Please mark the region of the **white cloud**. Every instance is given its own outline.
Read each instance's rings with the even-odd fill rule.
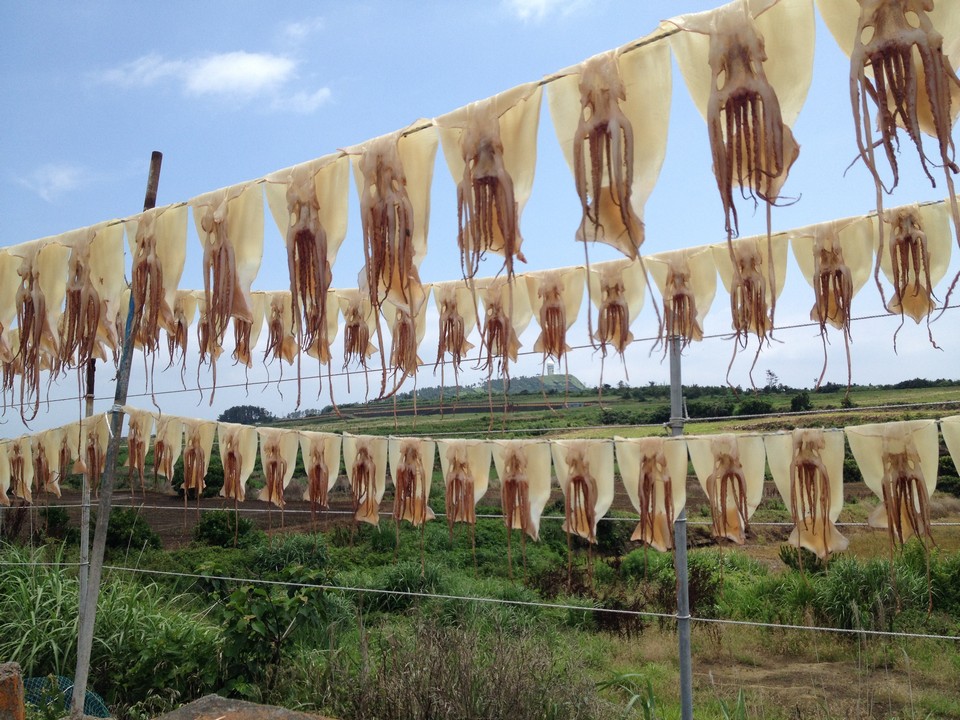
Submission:
[[[549,15],[556,14],[566,16],[585,6],[587,0],[502,0],[503,6],[512,14],[523,21],[541,22]]]
[[[282,34],[288,41],[297,43],[303,41],[310,35],[325,28],[323,18],[317,17],[310,19],[305,19],[300,21],[287,23],[282,28]]]
[[[47,202],[53,202],[62,195],[81,186],[89,179],[89,175],[84,169],[77,166],[64,163],[53,163],[40,166],[27,176],[17,179],[19,183],[34,192]]]
[[[276,91],[293,77],[296,66],[296,62],[289,58],[269,54],[238,51],[216,55],[201,59],[185,68],[183,78],[187,93],[195,95],[243,95],[252,96],[267,91]]]
[[[276,98],[272,105],[272,110],[290,113],[305,114],[310,114],[330,100],[332,93],[328,87],[323,87],[313,92],[300,91],[288,96]]]
[[[272,101],[267,105],[270,109],[306,114],[314,111],[330,99],[330,88],[323,87],[315,91],[295,90],[292,86],[297,77],[298,62],[290,57],[274,54],[236,51],[186,59],[168,59],[156,54],[149,54],[100,73],[98,79],[102,82],[127,88],[152,86],[164,82],[171,82],[179,86],[189,96],[229,97],[245,100],[262,97]],[[305,26],[288,32],[309,33],[308,23],[297,24]]]

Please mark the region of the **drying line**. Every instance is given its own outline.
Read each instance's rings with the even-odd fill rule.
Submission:
[[[557,603],[551,603],[484,597],[383,589],[315,583],[243,578],[217,575],[208,575],[107,565],[107,569],[123,572],[220,581],[322,590],[334,592],[347,592],[457,601],[508,605],[556,610],[595,612],[653,618],[676,620],[677,614]],[[698,622],[779,629],[828,632],[832,633],[932,640],[960,641],[959,636],[859,629],[833,628],[808,625],[800,625],[695,617],[691,616],[691,620]]]

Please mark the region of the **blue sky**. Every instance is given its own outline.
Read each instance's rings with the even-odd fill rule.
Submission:
[[[151,150],[164,152],[158,204],[176,202],[335,151],[536,79],[653,32],[661,19],[718,5],[701,0],[510,0],[498,3],[410,2],[225,3],[30,2],[0,4],[0,92],[4,98],[5,131],[0,138],[0,246],[13,244],[138,212]],[[848,88],[848,63],[819,19],[812,89],[794,130],[802,149],[784,193],[800,200],[773,213],[775,231],[867,212],[873,208],[873,184],[861,164],[848,169],[856,151]],[[646,209],[647,253],[723,241],[723,216],[711,169],[706,129],[674,64],[672,109],[666,161]],[[560,154],[545,101],[541,116],[536,181],[521,224],[529,270],[583,263],[582,246],[572,239],[580,216],[572,178]],[[854,324],[854,382],[893,382],[917,376],[958,376],[960,341],[955,311],[933,326],[942,352],[929,347],[925,328],[907,321],[895,355],[891,341],[898,319],[872,320]],[[455,186],[439,153],[434,174],[428,255],[420,273],[426,282],[457,278]],[[790,385],[809,386],[821,368],[818,333],[809,328],[784,332],[761,356],[754,376],[761,382],[768,368]],[[263,405],[280,414],[293,409],[291,385],[282,398],[274,388],[218,392],[212,408],[195,393],[163,396],[164,411],[211,417],[237,402]],[[732,343],[717,339],[691,346],[683,362],[686,382],[723,384]],[[901,184],[887,206],[945,198],[942,179],[934,189],[918,171],[915,151],[903,145]],[[813,299],[791,257],[783,299],[778,303],[777,325],[806,322]],[[334,286],[355,286],[362,259],[356,199],[352,193],[348,235],[334,269]],[[272,290],[287,287],[281,240],[267,213],[264,262],[253,289]],[[627,353],[631,384],[668,381],[668,366],[643,343]],[[590,350],[570,356],[570,371],[591,384],[599,379],[599,361]],[[187,268],[180,287],[202,287],[199,247],[191,224]],[[729,329],[728,297],[720,288],[704,330],[718,334]],[[842,338],[834,334],[827,379],[846,381]],[[871,281],[854,301],[855,315],[880,312],[879,295]],[[742,235],[764,232],[764,217],[741,202]],[[655,335],[655,318],[648,302],[633,328],[635,336]],[[731,380],[746,387],[752,349],[734,365]],[[220,383],[242,381],[244,373],[224,359],[219,372]],[[34,427],[60,424],[66,404],[53,405]],[[436,333],[432,322],[420,353],[425,360],[435,357]],[[77,394],[74,377],[51,389],[51,398]],[[131,393],[144,390],[143,363],[136,359]],[[528,357],[512,373],[539,373],[540,359]],[[604,382],[624,379],[619,362],[607,362]],[[112,394],[111,369],[99,372],[99,394]],[[0,435],[19,433],[17,414],[8,412]],[[617,258],[612,248],[591,247],[591,261]],[[158,389],[180,386],[173,372],[156,376]],[[328,404],[326,389],[317,401],[306,389],[304,407]],[[420,387],[438,384],[428,369],[417,378]],[[530,348],[539,331],[532,325],[521,339]],[[259,363],[248,373],[252,381],[267,379]],[[363,399],[355,393],[337,388],[338,400]],[[576,345],[587,337],[581,321],[571,342]],[[955,245],[948,279],[960,269]],[[485,273],[494,274],[500,265],[488,260]]]

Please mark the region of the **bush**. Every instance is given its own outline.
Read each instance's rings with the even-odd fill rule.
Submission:
[[[812,410],[813,406],[808,392],[805,390],[792,397],[790,406],[791,412],[799,412]]]
[[[210,510],[202,513],[200,520],[194,529],[194,539],[198,542],[211,546],[224,547],[247,547],[258,537],[253,522],[236,512],[221,510]]]
[[[271,538],[269,542],[256,547],[253,554],[255,567],[262,572],[268,573],[281,571],[290,566],[298,565],[315,570],[326,568],[328,558],[326,540],[318,534],[310,535],[294,534]]]
[[[747,397],[737,404],[734,414],[738,416],[747,415],[761,415],[773,413],[773,406],[770,402],[758,397]]]
[[[116,508],[111,510],[106,543],[108,548],[119,550],[133,549],[138,551],[145,548],[150,549],[159,549],[161,545],[161,538],[142,517],[139,510],[133,509]]]

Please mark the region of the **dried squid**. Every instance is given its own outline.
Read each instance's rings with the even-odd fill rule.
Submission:
[[[248,320],[234,317],[233,323],[235,342],[232,357],[236,363],[248,368],[252,367],[253,361],[253,350],[257,343],[263,326],[267,293],[254,291],[250,293],[250,307],[252,319]]]
[[[100,479],[105,469],[107,449],[110,438],[110,426],[106,414],[99,414],[80,420],[80,442],[79,449],[80,459],[78,463],[83,469],[86,481],[93,491],[98,491]]]
[[[404,520],[421,529],[420,537],[421,571],[425,571],[424,543],[425,523],[436,516],[429,506],[429,500],[435,453],[435,442],[414,438],[400,438],[390,437],[389,442],[389,459],[391,476],[395,489],[393,512],[396,534],[395,559],[398,553],[400,542],[400,523]]]
[[[728,239],[738,234],[738,216],[734,201],[734,187],[738,185],[744,198],[767,203],[769,231],[769,206],[777,202],[790,168],[800,152],[791,130],[811,83],[814,47],[814,14],[810,0],[736,0],[713,10],[678,17],[661,23],[664,29],[679,28],[682,32],[670,36],[670,43],[693,100],[707,122],[715,175],[722,202]]]
[[[8,363],[13,359],[12,326],[14,320],[17,316],[17,294],[20,283],[18,271],[21,263],[21,259],[4,250],[0,250],[0,361]]]
[[[185,388],[184,376],[186,368],[186,357],[189,340],[189,329],[196,315],[197,301],[196,295],[190,291],[178,291],[175,295],[173,306],[173,319],[171,327],[167,329],[167,338],[170,361],[168,367],[172,367],[178,358],[181,365],[181,380]]]
[[[34,465],[32,455],[32,446],[30,437],[25,435],[18,438],[11,440],[6,443],[9,474],[9,491],[12,495],[27,504],[32,503],[32,491],[34,476]]]
[[[206,350],[212,358],[212,382],[215,393],[216,381],[216,361],[224,341],[227,325],[230,318],[250,323],[254,320],[250,290],[252,282],[259,270],[263,252],[263,200],[259,183],[248,183],[218,190],[190,199],[189,204],[192,209],[197,232],[203,249],[204,307],[200,320],[206,342]]]
[[[57,450],[57,469],[58,484],[62,483],[70,475],[84,471],[83,465],[80,461],[80,446],[82,441],[81,424],[78,420],[61,428],[59,446]]]
[[[734,332],[734,349],[728,370],[727,380],[738,350],[746,347],[750,333],[758,337],[758,349],[749,373],[752,381],[752,372],[765,341],[769,343],[773,332],[776,300],[783,289],[786,272],[787,238],[782,234],[765,239],[760,237],[742,238],[723,245],[712,245],[716,266],[725,288],[730,294],[732,325]]]
[[[661,552],[672,550],[674,546],[673,526],[676,518],[684,509],[686,498],[687,452],[685,440],[678,438],[644,438],[628,439],[615,437],[616,456],[624,486],[633,505],[641,518],[630,539],[639,541]]]
[[[581,267],[572,267],[561,270],[532,272],[524,275],[529,293],[532,315],[538,322],[541,332],[534,345],[534,351],[543,353],[543,364],[551,357],[567,364],[567,352],[570,348],[567,342],[567,333],[576,321],[582,300],[587,271]]]
[[[477,281],[484,313],[480,367],[488,371],[488,377],[492,375],[496,366],[499,375],[505,378],[509,378],[509,362],[516,362],[520,346],[519,337],[528,325],[532,316],[529,297],[523,286],[518,286],[507,278]]]
[[[378,349],[370,340],[378,327],[376,313],[366,294],[358,290],[337,290],[337,298],[343,318],[344,329],[343,334],[344,355],[343,370],[347,370],[352,361],[363,368],[366,381],[368,368],[367,361]],[[350,387],[348,374],[347,373],[348,391]]]
[[[380,394],[385,393],[387,372],[379,316],[382,301],[389,299],[399,304],[418,306],[424,297],[418,269],[427,251],[430,192],[437,142],[436,132],[431,123],[424,121],[408,128],[370,141],[350,150],[360,202],[365,267],[361,274],[361,286],[375,312],[373,317],[383,373]]]
[[[960,475],[960,415],[942,418],[940,426],[944,442],[957,470]]]
[[[182,418],[174,416],[157,414],[155,418],[156,424],[156,434],[154,444],[154,482],[156,486],[158,476],[165,477],[168,489],[174,477],[174,469],[182,453],[183,445],[184,424]]]
[[[869,278],[875,244],[872,221],[865,217],[824,223],[795,231],[791,237],[792,249],[803,276],[813,288],[815,301],[809,318],[819,323],[824,353],[824,362],[816,387],[820,386],[826,372],[827,362],[827,324],[831,325],[843,333],[847,362],[849,388],[852,376],[849,345],[851,336],[852,299]]]
[[[645,258],[646,264],[663,298],[663,321],[658,338],[667,352],[670,339],[677,338],[682,350],[693,341],[700,341],[703,337],[703,321],[711,306],[716,292],[716,267],[710,247],[697,247],[649,255]]]
[[[634,339],[630,327],[642,308],[647,284],[643,267],[639,262],[624,259],[592,264],[588,276],[588,288],[591,301],[597,312],[597,321],[594,329],[592,318],[588,312],[588,323],[592,333],[592,340],[599,344],[601,356],[605,360],[610,346],[622,359],[626,368],[624,353]]]
[[[149,210],[125,220],[124,224],[132,257],[132,287],[134,299],[134,310],[131,326],[136,344],[151,356],[159,350],[161,327],[169,334],[175,329],[174,309],[179,283],[185,266],[188,210],[184,203]]]
[[[960,80],[956,72],[960,56],[960,6],[950,0],[862,0],[858,3],[818,0],[819,10],[832,34],[851,62],[849,84],[859,158],[863,161],[874,181],[878,215],[883,212],[883,192],[891,193],[898,183],[899,125],[917,149],[922,169],[934,185],[929,165],[943,167],[957,237],[960,242],[960,219],[952,176],[959,171],[951,131],[960,110]],[[890,165],[892,177],[888,184],[882,179],[876,157],[880,148]],[[933,159],[922,148],[922,133],[936,139],[939,150]],[[956,277],[947,294],[948,301],[956,281]],[[881,247],[885,229],[881,226]]]
[[[382,312],[390,330],[391,338],[389,365],[392,370],[393,389],[386,393],[387,398],[394,395],[408,378],[415,378],[422,361],[418,355],[418,349],[426,330],[426,293],[419,304],[412,307],[404,303],[396,304],[388,300],[382,305]],[[414,393],[414,403],[416,398]]]
[[[264,322],[267,328],[268,339],[264,357],[264,364],[268,364],[274,361],[282,361],[291,366],[298,357],[300,345],[294,329],[292,302],[292,295],[287,291],[265,292],[264,311]],[[326,337],[326,328],[324,332]]]
[[[333,265],[346,233],[349,174],[349,160],[345,154],[327,156],[271,174],[267,179],[265,190],[268,203],[285,244],[290,283],[290,309],[297,347],[306,350],[317,348],[321,362],[329,362],[329,346],[333,339],[328,332],[328,303]],[[298,355],[298,388],[301,374]]]
[[[154,418],[152,413],[148,411],[126,406],[123,411],[127,416],[129,421],[127,442],[128,448],[128,457],[125,463],[129,469],[128,477],[132,495],[135,489],[134,474],[139,480],[141,492],[145,492],[145,461],[154,425]]]
[[[183,478],[182,489],[185,505],[190,491],[194,492],[198,505],[206,486],[206,475],[208,470],[217,428],[217,422],[194,419],[183,419]]]
[[[526,261],[521,250],[520,217],[532,189],[536,157],[536,145],[542,90],[540,83],[528,83],[482,101],[475,102],[436,119],[447,165],[457,185],[458,241],[464,278],[474,278],[479,268],[480,261],[489,251],[503,256],[507,277],[513,279],[515,260]]]
[[[843,476],[844,440],[842,432],[837,430],[797,429],[789,432],[766,435],[764,441],[771,474],[779,492],[790,513],[794,526],[788,541],[792,547],[808,549],[822,559],[828,558],[832,553],[844,551],[850,542],[839,533],[834,525],[843,507]]]
[[[715,539],[725,538],[741,545],[745,542],[749,519],[762,499],[765,462],[764,446],[762,436],[722,434],[718,435],[685,438],[693,466],[701,486],[707,494],[712,517],[712,534]]]
[[[14,441],[8,440],[0,441],[0,507],[7,507],[11,504],[8,495],[11,484],[11,469],[9,459],[9,452],[12,450]]]
[[[12,351],[19,368],[20,378],[18,394],[21,418],[26,422],[37,416],[40,401],[39,390],[41,369],[49,366],[49,358],[60,358],[60,345],[58,332],[62,307],[65,298],[70,248],[51,239],[44,239],[23,244],[9,249],[9,254],[20,259],[18,271],[20,278],[16,296],[16,312],[19,341]]]
[[[944,202],[922,206],[912,205],[882,211],[881,242],[877,265],[894,287],[893,297],[886,304],[886,310],[901,315],[901,325],[906,316],[918,323],[926,316],[930,341],[936,348],[929,325],[930,316],[936,305],[933,289],[944,276],[949,266],[951,246],[948,211]],[[894,334],[895,350],[897,333]]]
[[[474,530],[476,522],[476,504],[485,495],[488,488],[491,462],[491,445],[485,441],[473,440],[437,440],[437,447],[439,452],[441,469],[445,485],[445,512],[452,542],[454,523],[465,523],[470,525],[472,543],[475,543]]]
[[[312,513],[318,508],[325,509],[329,508],[329,494],[338,478],[341,461],[341,447],[342,439],[340,434],[309,431],[300,431],[300,446],[308,486],[304,491],[302,499],[310,503]]]
[[[385,481],[388,451],[388,439],[381,437],[343,434],[343,457],[353,502],[355,521],[379,525],[379,505],[385,491]]]
[[[901,544],[916,534],[922,543],[931,540],[929,497],[936,487],[939,455],[939,439],[936,422],[932,420],[914,420],[845,427],[846,436],[866,484],[883,502],[868,518],[870,526],[888,529],[891,546],[896,542]]]
[[[631,259],[637,259],[644,236],[642,217],[645,203],[656,183],[665,155],[672,86],[669,47],[660,41],[637,47],[629,47],[600,54],[552,77],[548,90],[548,103],[555,130],[566,160],[573,173],[582,211],[582,217],[576,235],[577,241],[603,242],[615,247]]]
[[[438,348],[434,371],[438,365],[441,370],[441,393],[444,386],[444,372],[448,357],[453,369],[455,381],[459,388],[459,373],[466,354],[475,346],[467,339],[477,326],[477,311],[476,300],[468,287],[460,282],[433,283],[432,289],[434,300],[439,316]]]
[[[557,440],[551,442],[553,462],[558,481],[565,498],[565,517],[563,528],[569,537],[575,534],[595,545],[597,524],[609,509],[614,497],[614,448],[610,440]]]
[[[219,422],[217,426],[217,442],[223,470],[223,485],[220,492],[221,497],[234,500],[235,504],[244,500],[247,481],[255,468],[258,448],[258,440],[257,429],[252,426],[233,423]]]
[[[36,495],[51,494],[59,498],[61,494],[59,483],[59,452],[63,430],[59,427],[34,434],[31,438],[32,446],[31,450],[34,469],[33,488]]]
[[[534,541],[539,540],[539,525],[541,515],[549,499],[551,478],[551,452],[549,442],[535,440],[501,440],[492,442],[492,453],[500,484],[501,501],[508,538],[508,568],[512,578],[512,549],[511,540],[514,528],[520,530],[524,567],[526,568],[525,544],[527,535]]]
[[[260,459],[266,484],[260,493],[259,499],[276,505],[281,508],[285,505],[283,494],[292,477],[296,467],[297,455],[299,448],[299,436],[296,431],[276,428],[257,428],[260,439]]]

